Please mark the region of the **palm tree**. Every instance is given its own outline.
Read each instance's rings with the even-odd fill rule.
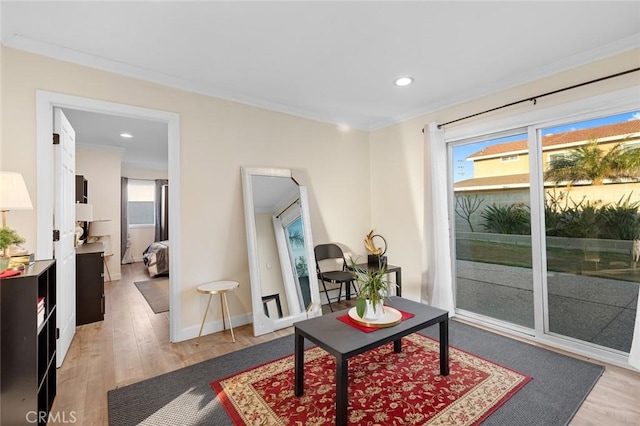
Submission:
[[[545,180],[552,181],[556,183],[565,182],[572,184],[578,181],[590,181],[594,185],[602,185],[604,180],[618,181],[624,178],[638,180],[638,173],[640,169],[640,148],[627,148],[620,142],[608,151],[601,149],[597,139],[591,139],[588,143],[571,152],[565,157],[559,156],[551,159],[548,169],[545,173]]]
[[[289,239],[291,243],[293,246],[300,247],[304,245],[304,237],[300,231],[298,230],[297,230],[290,234],[289,235]]]

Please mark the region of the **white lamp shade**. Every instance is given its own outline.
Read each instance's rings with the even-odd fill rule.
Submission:
[[[33,208],[25,182],[21,174],[16,172],[8,172],[2,171],[0,174],[0,210],[6,211],[15,210],[30,210]]]
[[[89,236],[94,237],[109,236],[113,233],[112,220],[99,220],[90,222],[89,229]]]
[[[92,204],[78,203],[75,204],[76,212],[76,221],[83,222],[89,222],[93,220],[93,208]]]

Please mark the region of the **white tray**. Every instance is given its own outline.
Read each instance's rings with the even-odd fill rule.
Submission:
[[[366,327],[379,328],[391,327],[400,323],[402,319],[402,313],[396,309],[392,307],[388,306],[383,306],[383,312],[379,320],[370,320],[358,317],[355,307],[351,308],[348,313],[349,317],[355,322]]]

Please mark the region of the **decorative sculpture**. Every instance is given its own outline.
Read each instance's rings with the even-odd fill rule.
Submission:
[[[374,234],[373,228],[366,236],[364,240],[365,248],[369,252],[368,259],[368,264],[379,266],[386,265],[386,260],[388,259],[384,255],[387,249],[387,245],[386,240],[382,236],[378,234]],[[384,248],[380,247],[376,247],[374,240],[375,236],[381,239],[384,245]]]

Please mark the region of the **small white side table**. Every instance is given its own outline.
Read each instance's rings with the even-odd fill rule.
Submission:
[[[103,254],[103,261],[105,268],[106,268],[109,280],[107,281],[112,281],[108,264],[108,260],[107,258],[112,256],[115,254],[111,253],[107,253]]]
[[[196,343],[198,345],[210,305],[213,294],[220,294],[222,312],[223,330],[226,328],[224,315],[226,307],[227,316],[233,342],[235,343],[235,339],[232,326],[226,295],[227,292],[232,291],[239,287],[239,283],[234,281],[216,281],[202,284],[197,287],[198,293],[208,294],[209,296],[207,307],[205,311]]]

